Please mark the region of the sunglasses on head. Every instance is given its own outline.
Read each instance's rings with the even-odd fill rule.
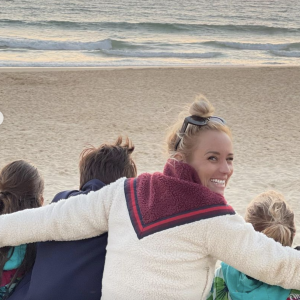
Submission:
[[[206,117],[193,116],[193,115],[185,118],[183,124],[176,141],[174,149],[176,151],[180,142],[182,138],[182,136],[185,132],[187,128],[188,125],[190,124],[198,126],[204,126],[209,122],[207,121],[212,121],[217,122],[223,125],[227,124],[226,123],[224,119],[220,117],[214,116],[209,117],[205,118]]]

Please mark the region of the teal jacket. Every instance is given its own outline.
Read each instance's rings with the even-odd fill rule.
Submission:
[[[272,286],[252,278],[244,274],[232,267],[224,263],[221,263],[221,267],[216,272],[212,288],[211,293],[207,299],[212,300],[261,300],[274,299],[278,300],[295,299],[300,299],[300,292],[295,290],[287,290],[282,288],[278,286]]]
[[[26,252],[27,245],[26,244],[18,246],[14,247],[13,247],[9,250],[8,255],[10,258],[5,264],[3,269],[4,271],[8,270],[12,270],[18,268],[21,264],[22,263],[25,256]]]

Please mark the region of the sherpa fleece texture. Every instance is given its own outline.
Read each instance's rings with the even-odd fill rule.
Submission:
[[[0,247],[7,245],[15,245],[31,242],[51,240],[67,240],[89,238],[109,231],[107,251],[102,289],[102,299],[106,300],[175,299],[197,300],[206,298],[210,290],[214,274],[216,259],[219,259],[252,277],[270,284],[291,288],[300,289],[300,253],[288,247],[284,247],[260,233],[254,231],[252,225],[246,223],[240,215],[224,215],[192,222],[160,231],[139,239],[132,224],[129,214],[124,191],[125,177],[99,191],[74,197],[70,200],[64,200],[41,208],[22,211],[0,217]],[[190,201],[184,197],[181,201]]]
[[[226,201],[222,195],[213,193],[208,189],[203,187],[195,170],[189,165],[170,159],[165,166],[163,174],[158,172],[151,175],[147,173],[141,174],[138,178],[137,197],[139,200],[139,206],[145,223],[150,223],[176,214],[180,211],[184,211],[196,209],[210,205],[227,205]],[[186,197],[190,201],[183,201]]]
[[[185,163],[170,159],[165,166],[163,173],[145,174],[140,175],[137,179],[131,178],[126,180],[125,185],[125,192],[127,204],[132,223],[139,238],[142,238],[151,234],[177,226],[203,219],[229,214],[235,214],[234,210],[227,203],[222,195],[211,192],[208,188],[204,188],[201,184],[197,172],[189,165]],[[188,201],[183,201],[183,199],[188,199]]]

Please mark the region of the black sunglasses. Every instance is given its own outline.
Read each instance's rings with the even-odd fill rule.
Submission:
[[[205,126],[208,122],[209,121],[214,121],[219,123],[223,125],[227,124],[226,123],[224,119],[220,117],[214,116],[209,117],[205,118],[206,117],[192,116],[189,116],[184,119],[184,122],[177,138],[174,149],[176,151],[181,140],[182,139],[182,135],[184,134],[186,130],[188,125],[190,124],[198,126]]]

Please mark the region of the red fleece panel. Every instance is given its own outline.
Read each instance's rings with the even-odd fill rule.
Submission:
[[[188,165],[184,163],[171,160],[165,165],[164,173],[142,174],[137,178],[126,179],[124,187],[125,194],[128,209],[133,226],[139,239],[148,235],[177,226],[200,220],[228,214],[236,214],[231,206],[227,205],[226,201],[223,196],[212,192],[201,184],[198,176],[195,170]]]
[[[141,175],[137,178],[137,183],[136,190],[138,206],[140,211],[143,222],[147,224],[185,212],[192,211],[204,207],[214,205],[226,205],[227,203],[222,195],[214,193],[207,188],[202,186],[197,173],[190,165],[173,160],[169,160],[166,165],[163,173],[155,173],[151,175],[146,173]]]

